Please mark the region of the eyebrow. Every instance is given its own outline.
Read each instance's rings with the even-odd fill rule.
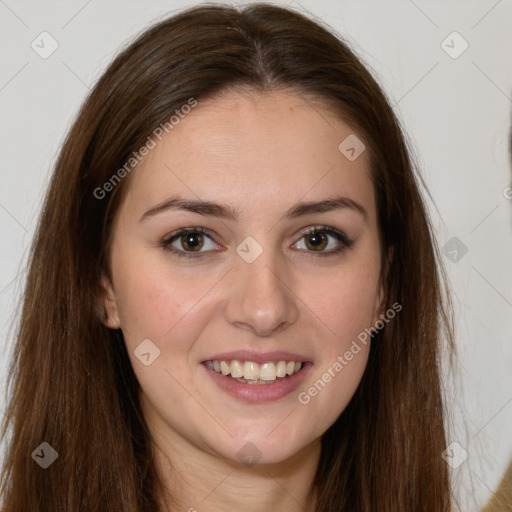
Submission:
[[[207,201],[199,200],[191,200],[185,199],[179,196],[174,196],[150,208],[143,214],[139,220],[141,222],[148,218],[170,210],[182,210],[187,211],[205,216],[212,216],[237,222],[240,214],[229,205]],[[368,214],[362,205],[350,198],[343,196],[312,202],[302,202],[295,205],[284,214],[281,220],[291,220],[307,215],[327,212],[336,210],[351,209],[360,213],[368,222]]]

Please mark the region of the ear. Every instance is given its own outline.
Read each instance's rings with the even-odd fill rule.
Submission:
[[[102,323],[107,327],[113,329],[119,329],[121,325],[119,315],[116,295],[111,280],[105,275],[103,275],[101,280],[102,290],[102,296],[99,307]]]
[[[385,314],[385,306],[387,302],[387,292],[386,285],[389,267],[393,259],[394,253],[394,246],[392,246],[388,249],[386,262],[381,281],[379,286],[379,290],[376,296],[374,311],[375,312],[373,326],[379,320],[381,315]]]

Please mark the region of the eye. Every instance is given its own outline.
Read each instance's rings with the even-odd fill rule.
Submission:
[[[184,228],[173,233],[161,242],[162,247],[166,250],[179,257],[194,258],[201,257],[220,248],[220,246],[214,242],[208,230],[199,227],[197,228]],[[346,234],[336,229],[326,226],[312,226],[301,232],[301,238],[294,246],[304,239],[306,247],[305,249],[299,248],[310,253],[316,253],[320,256],[328,256],[338,254],[347,249],[354,243]],[[210,247],[204,242],[210,240]]]
[[[315,252],[322,256],[328,256],[340,253],[351,246],[354,242],[344,233],[328,226],[312,226],[301,232],[301,237],[300,242],[304,239],[307,252]],[[324,250],[327,248],[332,250]]]
[[[164,240],[163,239],[162,245],[164,249],[178,256],[192,258],[201,256],[200,252],[210,252],[210,250],[200,251],[205,247],[208,249],[215,249],[219,247],[213,240],[206,229],[202,228],[184,228],[172,234]],[[208,244],[205,244],[205,238],[209,239],[213,246],[213,247],[208,248]],[[177,246],[173,244],[178,244],[178,248]]]

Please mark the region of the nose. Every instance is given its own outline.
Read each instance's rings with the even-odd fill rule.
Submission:
[[[225,313],[229,322],[236,327],[253,331],[255,335],[262,337],[268,337],[288,327],[297,321],[299,311],[297,305],[298,299],[291,288],[286,282],[286,272],[284,268],[277,268],[275,263],[276,259],[273,255],[268,255],[268,251],[264,251],[258,259],[251,263],[241,260],[237,262],[238,267],[237,272],[233,272],[230,299],[227,303]]]

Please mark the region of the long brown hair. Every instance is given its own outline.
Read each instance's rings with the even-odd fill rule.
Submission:
[[[449,472],[441,455],[446,446],[443,399],[438,369],[443,332],[452,347],[452,329],[442,285],[443,274],[419,185],[401,127],[378,83],[344,41],[331,30],[295,11],[267,4],[255,4],[240,8],[209,4],[186,10],[151,27],[118,55],[89,94],[67,136],[54,170],[30,252],[29,269],[8,385],[8,405],[1,438],[12,428],[2,474],[3,511],[157,511],[162,485],[155,467],[153,446],[139,404],[139,386],[128,357],[121,331],[105,328],[98,305],[103,292],[100,280],[104,272],[109,277],[108,256],[112,221],[130,178],[125,176],[101,199],[97,191],[145,144],[149,135],[192,98],[199,102],[231,87],[243,86],[258,91],[290,89],[322,101],[350,123],[368,146],[382,246],[383,268],[387,268],[387,306],[398,302],[404,309],[375,336],[362,382],[349,405],[323,436],[321,457],[315,480],[318,496],[315,512],[364,511],[444,512],[451,508]],[[35,463],[30,454],[44,441],[58,452],[58,459],[45,470]],[[389,247],[394,247],[394,258],[386,260]]]

